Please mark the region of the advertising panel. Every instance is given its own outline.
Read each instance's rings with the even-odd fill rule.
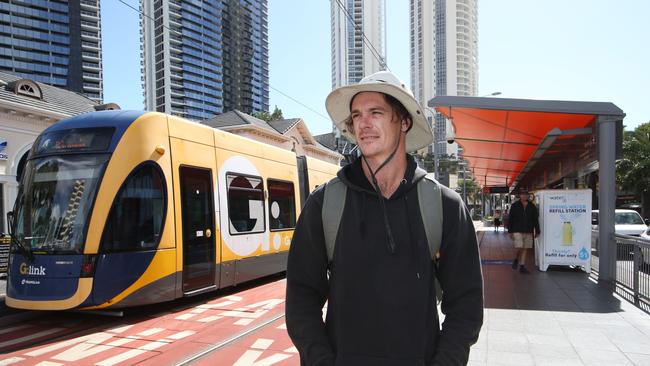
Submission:
[[[541,271],[546,271],[549,265],[566,265],[581,266],[585,271],[590,272],[591,240],[591,190],[586,189],[582,190],[547,190],[536,192],[538,198],[540,213],[540,228],[539,247],[536,254],[536,261]]]

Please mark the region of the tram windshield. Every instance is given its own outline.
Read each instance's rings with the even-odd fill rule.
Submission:
[[[50,156],[29,160],[26,165],[21,190],[17,202],[15,213],[15,227],[14,231],[16,238],[28,251],[38,254],[81,254],[92,204],[97,191],[98,183],[108,161],[109,155],[64,155],[60,156]]]

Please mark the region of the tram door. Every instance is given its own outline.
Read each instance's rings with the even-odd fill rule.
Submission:
[[[191,167],[180,166],[180,175],[183,252],[183,289],[185,293],[215,285],[215,270],[216,264],[214,218],[212,175],[211,170]]]

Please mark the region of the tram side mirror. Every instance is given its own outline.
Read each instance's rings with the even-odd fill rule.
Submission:
[[[7,216],[8,232],[12,235],[13,235],[13,231],[14,215],[13,211],[9,211],[6,215]]]

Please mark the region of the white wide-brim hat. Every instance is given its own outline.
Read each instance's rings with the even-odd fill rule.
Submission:
[[[430,145],[433,141],[433,135],[430,127],[424,115],[424,111],[411,92],[395,75],[387,71],[380,71],[364,78],[357,84],[341,87],[334,90],[330,93],[326,99],[326,109],[339,130],[352,142],[357,143],[354,135],[348,131],[345,123],[351,113],[350,108],[353,97],[357,94],[363,92],[380,92],[391,96],[397,99],[405,108],[410,114],[413,122],[413,126],[406,135],[406,151],[410,152],[418,150]]]

